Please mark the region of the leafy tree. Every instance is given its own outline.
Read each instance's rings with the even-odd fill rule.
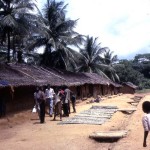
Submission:
[[[117,64],[116,63],[118,60],[117,55],[113,55],[113,51],[110,51],[110,49],[106,49],[103,54],[102,62],[107,65],[109,66],[106,68],[104,68],[104,71],[105,73],[111,80],[119,82],[117,81],[119,81],[119,77],[116,73],[116,72],[114,68]]]
[[[1,44],[7,39],[6,44],[7,42],[7,61],[10,62],[10,54],[11,42],[11,38],[12,36],[15,40],[15,36],[16,34],[22,36],[20,35],[24,36],[28,34],[29,29],[33,29],[33,25],[35,29],[35,25],[32,24],[34,19],[35,19],[35,16],[31,11],[35,10],[36,5],[34,4],[33,0],[0,0],[0,30],[2,31],[1,34]],[[12,41],[15,42],[15,41],[16,40]]]
[[[78,64],[80,64],[77,69],[78,72],[87,72],[91,73],[93,72],[101,75],[106,76],[104,72],[103,71],[103,67],[108,68],[108,66],[102,63],[104,62],[101,61],[101,57],[100,55],[104,52],[106,48],[102,48],[100,45],[100,43],[97,43],[97,39],[99,38],[95,38],[87,36],[86,41],[85,39],[84,47],[80,49],[81,57],[79,57],[80,59],[79,58],[80,63]]]
[[[123,82],[131,82],[138,86],[143,86],[140,84],[144,81],[144,77],[143,74],[142,74],[134,69],[133,69],[132,65],[132,61],[124,60],[120,60],[119,63],[119,65],[116,65],[115,68],[116,72],[120,78],[120,81]]]
[[[139,62],[145,63],[149,61],[150,61],[150,54],[148,53],[144,54],[137,54],[134,59],[133,62],[136,63],[141,63]]]
[[[47,34],[43,35],[39,35],[37,36],[35,41],[30,48],[31,49],[35,48],[36,47],[45,46],[44,52],[42,56],[42,59],[41,64],[43,64],[50,67],[55,67],[63,69],[68,69],[70,66],[70,64],[74,66],[75,68],[75,58],[74,53],[75,53],[72,48],[72,46],[77,46],[78,48],[79,44],[81,44],[83,39],[81,35],[74,31],[74,29],[77,23],[77,20],[71,20],[66,18],[66,9],[67,5],[66,4],[65,6],[63,1],[57,2],[54,0],[48,0],[43,10],[44,14],[43,20],[45,21],[45,30]]]
[[[133,68],[138,71],[142,73],[146,78],[150,78],[150,54],[149,53],[147,54],[140,54],[136,55],[133,61]]]

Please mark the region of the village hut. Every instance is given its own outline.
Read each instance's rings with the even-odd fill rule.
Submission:
[[[124,93],[129,94],[134,94],[136,89],[139,87],[130,82],[124,82],[122,85],[121,90],[120,88],[120,92],[126,94]]]
[[[40,68],[34,66],[30,66],[23,64],[0,64],[0,83],[4,83],[7,82],[7,84],[0,84],[0,91],[1,97],[4,97],[6,105],[7,106],[6,109],[7,112],[17,110],[21,110],[25,108],[30,108],[34,106],[33,94],[35,90],[36,86],[44,86],[48,84],[50,84],[53,86],[58,86],[63,85],[68,82],[66,82],[66,81],[60,78],[59,78],[52,74],[50,74]]]
[[[120,92],[120,91],[122,87],[123,86],[119,84],[114,82],[110,81],[110,94],[112,95],[116,95],[122,92]]]
[[[38,66],[29,65],[23,64],[0,64],[0,97],[4,97],[6,105],[6,111],[8,112],[12,111],[21,110],[25,108],[32,108],[34,105],[33,94],[35,90],[36,86],[45,86],[49,83],[53,88],[67,86],[76,94],[78,99],[83,99],[92,96],[96,98],[97,94],[98,95],[114,94],[116,92],[111,92],[116,88],[116,84],[109,80],[94,73],[75,73],[67,71],[63,71],[56,69],[45,68]]]
[[[60,76],[68,82],[69,82],[68,87],[75,93],[76,93],[78,99],[85,99],[89,97],[93,97],[96,98],[98,94],[99,95],[111,95],[117,92],[112,92],[114,89],[119,87],[119,84],[114,83],[110,80],[95,73],[75,73],[67,71],[55,69],[46,68],[46,69],[55,74]],[[119,90],[118,91],[119,93]]]

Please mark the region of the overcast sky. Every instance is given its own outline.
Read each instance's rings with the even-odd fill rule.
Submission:
[[[117,54],[119,58],[125,58],[132,59],[136,54],[143,53],[150,53],[150,0],[64,0],[65,4],[69,3],[67,9],[68,10],[67,15],[70,19],[79,19],[76,29],[80,34],[89,35],[95,37],[99,37],[99,42],[101,42],[103,46],[109,47],[111,51],[114,51],[114,54]],[[37,0],[40,8],[42,8],[44,3],[48,0]]]

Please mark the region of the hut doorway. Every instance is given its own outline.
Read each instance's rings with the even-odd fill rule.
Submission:
[[[82,96],[81,87],[79,86],[78,85],[76,89],[77,93],[77,98],[82,98]]]
[[[93,85],[91,83],[89,86],[89,95],[92,96],[93,96]]]

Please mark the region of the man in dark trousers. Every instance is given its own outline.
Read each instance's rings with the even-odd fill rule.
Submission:
[[[45,96],[44,92],[43,87],[40,87],[37,95],[39,104],[40,104],[40,123],[44,123],[45,121]]]
[[[5,116],[6,114],[6,107],[5,100],[3,96],[0,96],[0,118]]]
[[[76,107],[75,109],[76,101],[76,97],[74,93],[72,91],[71,96],[71,100],[73,109],[73,113],[76,113]]]

